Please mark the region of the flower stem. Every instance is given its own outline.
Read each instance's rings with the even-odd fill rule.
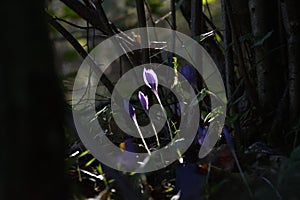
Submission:
[[[171,142],[173,139],[173,135],[172,134],[171,127],[168,120],[167,114],[162,104],[159,96],[157,92],[154,91],[154,93],[157,99],[160,106],[163,111],[164,116],[166,119],[167,124],[169,131]]]
[[[138,124],[136,119],[134,117],[133,119],[134,123],[138,131],[144,145],[145,149],[146,149],[148,154],[151,156],[151,153],[149,149],[143,136]]]
[[[148,112],[146,112],[146,114],[149,119],[153,130],[155,135],[158,147],[160,147],[160,142],[159,141],[158,134],[154,125],[153,122],[152,122]]]

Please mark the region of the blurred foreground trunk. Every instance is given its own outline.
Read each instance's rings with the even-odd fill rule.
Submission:
[[[0,133],[1,137],[0,142],[0,200],[15,199],[45,200],[62,199],[66,198],[63,158],[64,160],[64,139],[62,123],[62,104],[63,100],[62,95],[54,69],[53,59],[51,45],[48,34],[47,25],[44,15],[44,8],[43,1],[27,1],[18,0],[14,1],[1,1],[0,6],[1,25],[0,38],[2,47],[0,65]]]
[[[282,145],[283,133],[287,117],[281,114],[284,111],[287,104],[285,92],[288,69],[286,62],[286,49],[284,37],[284,30],[282,24],[280,1],[267,0],[263,1],[257,0],[249,0],[249,7],[251,19],[252,31],[254,37],[254,44],[250,47],[254,48],[254,66],[256,67],[257,81],[257,88],[259,104],[259,112],[262,118],[261,129],[260,134],[266,136],[271,143],[278,145]]]
[[[290,125],[294,126],[295,125],[299,125],[300,121],[300,62],[300,21],[300,11],[299,13],[300,1],[284,0],[281,4],[283,20],[287,38],[288,60],[289,72],[288,76],[289,86],[289,109]]]
[[[253,46],[255,53],[255,62],[257,74],[258,90],[258,96],[261,110],[265,116],[269,115],[276,107],[281,96],[284,90],[284,82],[285,78],[284,73],[286,69],[283,62],[284,60],[281,50],[283,48],[280,14],[280,8],[279,1],[267,0],[264,1],[256,0],[249,1],[249,6],[251,17],[252,31],[254,35],[255,39]]]

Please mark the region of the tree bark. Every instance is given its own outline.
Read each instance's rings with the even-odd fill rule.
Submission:
[[[281,28],[279,8],[279,1],[269,0],[249,0],[249,6],[251,18],[252,31],[254,35],[255,39],[254,43],[260,41],[263,43],[255,45],[255,60],[257,76],[258,88],[258,97],[260,105],[261,111],[265,116],[269,115],[277,106],[278,102],[284,91],[284,86],[285,76],[286,70],[283,63],[284,59],[283,55],[281,53],[282,43],[281,38]],[[272,34],[268,37],[267,36],[268,34]]]
[[[287,38],[288,60],[288,66],[289,72],[288,76],[289,86],[289,109],[290,125],[294,126],[295,125],[300,123],[299,119],[300,117],[300,55],[300,11],[299,13],[300,2],[298,1],[286,0],[281,3],[284,25],[285,29]]]
[[[1,93],[0,104],[0,123],[1,127],[0,154],[0,199],[21,199],[40,200],[67,199],[64,174],[64,134],[62,122],[63,98],[55,71],[50,40],[49,39],[46,20],[44,14],[44,8],[43,1],[34,1],[30,2],[19,0],[14,1],[1,1],[0,6],[0,16],[3,20],[1,25],[3,28],[0,33],[2,49],[0,63],[0,89]]]
[[[191,33],[193,37],[194,37],[203,33],[204,29],[202,17],[202,0],[191,0]]]

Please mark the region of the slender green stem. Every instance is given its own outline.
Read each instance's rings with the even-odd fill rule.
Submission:
[[[171,127],[168,120],[167,114],[162,104],[158,94],[159,93],[155,92],[154,93],[157,99],[159,104],[161,107],[161,108],[163,111],[164,116],[166,119],[167,124],[169,131],[171,142],[173,139],[173,135],[172,134]]]
[[[151,153],[146,143],[141,131],[138,124],[136,119],[134,117],[133,119],[134,123],[139,133],[140,137],[141,138],[145,148],[146,149],[148,154],[151,155]]]
[[[146,112],[146,114],[149,119],[153,130],[155,135],[158,147],[160,147],[160,142],[159,141],[158,134],[154,125],[152,121],[151,120],[150,116],[148,112]]]

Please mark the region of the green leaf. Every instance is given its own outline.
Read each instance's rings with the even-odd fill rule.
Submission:
[[[223,114],[222,110],[221,112],[221,107],[219,107],[221,106],[217,107],[214,109],[205,117],[204,122],[210,122],[212,121],[221,114]]]
[[[88,154],[89,152],[89,150],[87,150],[83,152],[77,157],[79,158],[84,156]]]
[[[174,190],[174,188],[170,187],[171,188],[167,188],[164,192],[166,193],[170,192]]]
[[[76,169],[78,174],[78,178],[79,182],[82,182],[82,178],[81,171],[79,165],[77,165]]]
[[[202,4],[205,5],[206,3],[209,4],[215,3],[215,0],[202,0]]]
[[[96,168],[99,174],[103,175],[104,174],[103,171],[101,164],[99,164]]]
[[[206,88],[203,88],[196,96],[196,97],[192,99],[190,106],[194,106],[198,104],[199,104],[199,102],[203,101],[203,100],[206,96],[208,94],[213,95],[215,95]]]
[[[271,36],[274,31],[273,30],[269,32],[264,36],[264,37],[256,41],[251,47],[252,49],[254,47],[263,45],[263,44],[265,41],[266,40]]]
[[[132,176],[136,174],[136,172],[130,172],[129,176]]]
[[[97,158],[93,158],[85,164],[85,167],[87,167],[93,163],[96,159]]]
[[[116,179],[111,179],[107,182],[110,184],[116,181],[114,180]]]
[[[177,57],[173,57],[173,61],[175,73],[176,72],[178,71],[178,58]]]

